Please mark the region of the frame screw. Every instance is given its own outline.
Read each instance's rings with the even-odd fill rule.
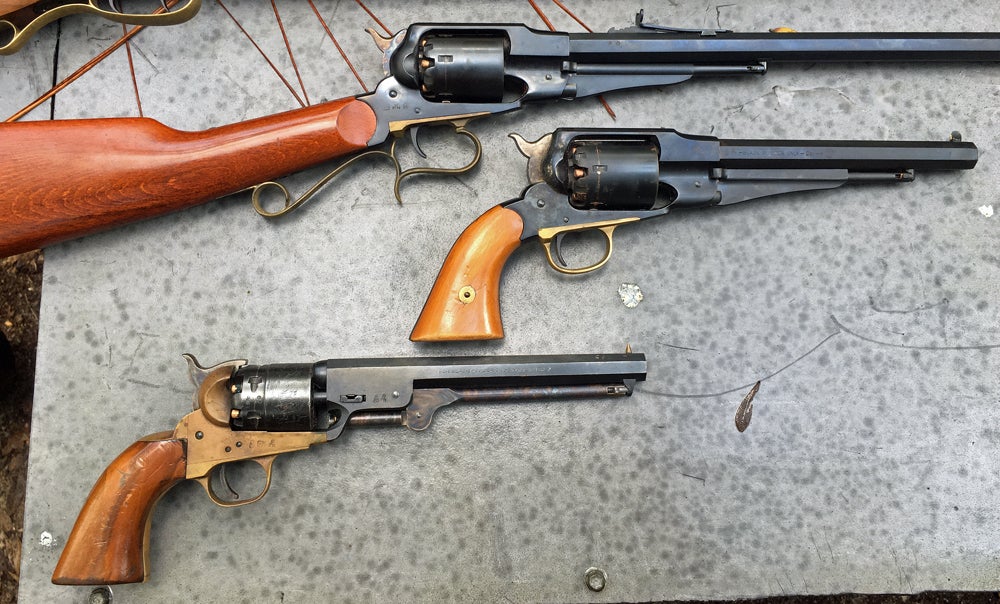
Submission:
[[[202,431],[197,431],[195,434],[196,439],[202,439],[204,435]]]

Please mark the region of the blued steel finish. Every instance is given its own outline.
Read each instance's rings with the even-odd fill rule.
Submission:
[[[414,429],[426,428],[435,409],[454,402],[501,402],[565,398],[624,396],[630,395],[635,382],[645,379],[646,363],[643,354],[626,353],[605,355],[551,355],[496,357],[444,357],[330,360],[312,364],[284,364],[245,366],[235,371],[230,381],[233,413],[229,425],[235,430],[300,431],[325,431],[328,441],[336,438],[346,426],[406,425]],[[437,393],[429,398],[420,393]]]
[[[576,208],[604,207],[611,203],[622,209],[648,209],[650,205],[648,200],[656,197],[659,184],[659,148],[651,141],[606,141],[578,140],[566,151],[567,179],[571,191],[570,202]],[[608,166],[615,166],[611,171]]]
[[[504,89],[505,47],[503,38],[490,37],[468,38],[428,37],[420,48],[419,55],[422,66],[422,90],[426,99],[441,101],[463,100],[473,102],[498,102],[502,100]]]
[[[914,170],[972,169],[978,161],[978,150],[972,142],[890,141],[729,140],[685,134],[669,129],[559,129],[551,134],[546,147],[531,142],[528,173],[542,179],[527,188],[521,198],[504,203],[524,219],[522,241],[537,236],[540,229],[647,219],[665,214],[671,209],[730,204],[788,192],[835,188],[850,182],[863,183],[912,182]],[[650,155],[656,154],[658,188],[649,186]],[[580,159],[580,149],[594,159],[588,164]],[[639,181],[630,188],[624,185],[630,178]]]
[[[513,111],[530,101],[578,98],[615,90],[676,84],[696,76],[765,74],[768,62],[945,62],[1000,61],[1000,33],[736,33],[725,31],[661,31],[637,22],[639,26],[606,33],[571,34],[536,30],[521,24],[459,24],[437,23],[415,24],[397,33],[385,46],[384,64],[386,76],[371,94],[358,97],[376,111],[380,118],[370,144],[381,144],[392,131],[398,131],[402,125]]]
[[[838,168],[861,171],[892,171],[912,169],[948,170],[969,169],[975,167],[978,159],[978,150],[974,144],[961,142],[907,141],[876,142],[872,141],[807,141],[797,140],[775,141],[724,139],[718,141],[718,160],[723,168],[772,168],[779,163],[786,168]],[[679,133],[661,136],[661,144]],[[663,146],[667,153],[670,148],[669,143]]]
[[[988,33],[724,33],[705,35],[699,32],[662,32],[641,27],[604,33],[569,34],[536,30],[520,24],[415,24],[399,34],[402,38],[390,61],[390,72],[403,84],[418,90],[424,76],[418,49],[427,41],[452,37],[458,42],[451,50],[457,64],[476,55],[484,38],[500,41],[507,47],[507,76],[523,80],[529,93],[542,90],[561,80],[572,97],[594,94],[597,87],[605,90],[652,85],[648,82],[632,83],[624,80],[609,84],[597,84],[592,77],[638,76],[663,77],[662,83],[673,83],[674,77],[713,74],[763,73],[766,62],[835,62],[1000,61],[1000,34]],[[463,44],[469,51],[463,56]]]

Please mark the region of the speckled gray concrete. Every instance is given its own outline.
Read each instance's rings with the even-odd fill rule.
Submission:
[[[427,433],[365,431],[277,462],[273,489],[263,502],[236,511],[216,508],[194,484],[179,486],[162,499],[153,522],[151,580],[143,585],[115,587],[116,602],[587,601],[746,597],[788,593],[911,592],[932,589],[997,589],[1000,582],[1000,420],[999,222],[977,208],[997,208],[1000,66],[855,66],[775,67],[763,78],[701,80],[676,87],[608,95],[617,123],[594,100],[546,105],[474,124],[488,151],[480,167],[467,177],[407,182],[403,207],[395,205],[386,166],[360,168],[285,221],[265,221],[252,212],[245,194],[47,250],[20,594],[21,602],[85,601],[89,589],[51,586],[48,579],[86,494],[104,466],[139,436],[172,427],[189,407],[191,393],[180,353],[190,351],[208,363],[241,356],[257,362],[304,361],[330,357],[619,351],[627,342],[650,358],[649,380],[627,401],[447,409]],[[724,137],[944,139],[955,129],[980,146],[983,158],[975,172],[922,174],[915,183],[804,194],[683,215],[620,230],[614,258],[600,272],[571,280],[552,273],[536,246],[517,253],[505,271],[502,297],[507,339],[483,344],[416,346],[406,338],[446,252],[462,228],[486,209],[521,192],[525,163],[504,135],[513,130],[533,139],[558,126],[674,127]],[[198,129],[293,108],[294,101],[214,2],[187,26],[143,32],[135,43],[145,113],[177,128]],[[785,24],[804,30],[1000,30],[1000,6],[965,2],[899,9],[894,2],[821,2],[647,4],[652,21],[757,31]],[[304,4],[283,8],[312,100],[337,98],[360,90]],[[124,55],[119,53],[58,97],[58,118],[135,114]],[[520,21],[541,25],[526,3],[407,3],[403,9],[382,1],[372,7],[394,29],[416,20]],[[361,29],[371,21],[352,3],[318,2],[370,86],[379,79],[379,56]],[[64,22],[58,65],[72,69],[117,35],[118,27],[80,18]],[[292,78],[272,16],[261,3],[242,2],[230,7]],[[596,30],[628,25],[634,9],[578,0],[570,3]],[[735,431],[737,403],[755,380],[763,380],[748,432]],[[0,62],[3,87],[23,80],[12,64],[43,67],[49,60],[18,57]],[[615,293],[622,282],[638,283],[646,297],[636,309],[625,309]],[[586,590],[582,575],[592,565],[608,571],[608,588],[599,594]],[[466,148],[428,142],[442,162],[459,163]],[[580,29],[548,4],[559,28]],[[299,189],[321,172],[316,170],[291,179]]]

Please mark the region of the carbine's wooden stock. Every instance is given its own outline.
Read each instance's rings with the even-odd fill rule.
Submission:
[[[171,431],[149,436],[133,444],[109,465],[91,491],[67,541],[51,580],[56,584],[75,585],[97,585],[142,582],[148,575],[149,531],[153,508],[161,496],[185,477],[186,461],[185,442],[172,438]]]
[[[504,266],[511,253],[520,245],[523,223],[521,216],[512,210],[497,206],[486,212],[466,228],[453,246],[446,259],[410,336],[411,341],[437,341],[499,339],[503,337],[499,303],[499,281]]]
[[[377,125],[373,110],[363,102],[348,98],[199,132],[182,132],[146,118],[123,118],[12,123],[0,125],[0,256],[5,256],[196,205],[367,147]]]

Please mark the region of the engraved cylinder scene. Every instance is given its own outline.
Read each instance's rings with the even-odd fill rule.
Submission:
[[[311,364],[271,364],[267,365],[249,365],[239,368],[231,377],[232,404],[233,410],[230,422],[233,428],[239,430],[293,431],[309,431],[318,429],[320,420],[312,400],[312,381],[313,369]]]

